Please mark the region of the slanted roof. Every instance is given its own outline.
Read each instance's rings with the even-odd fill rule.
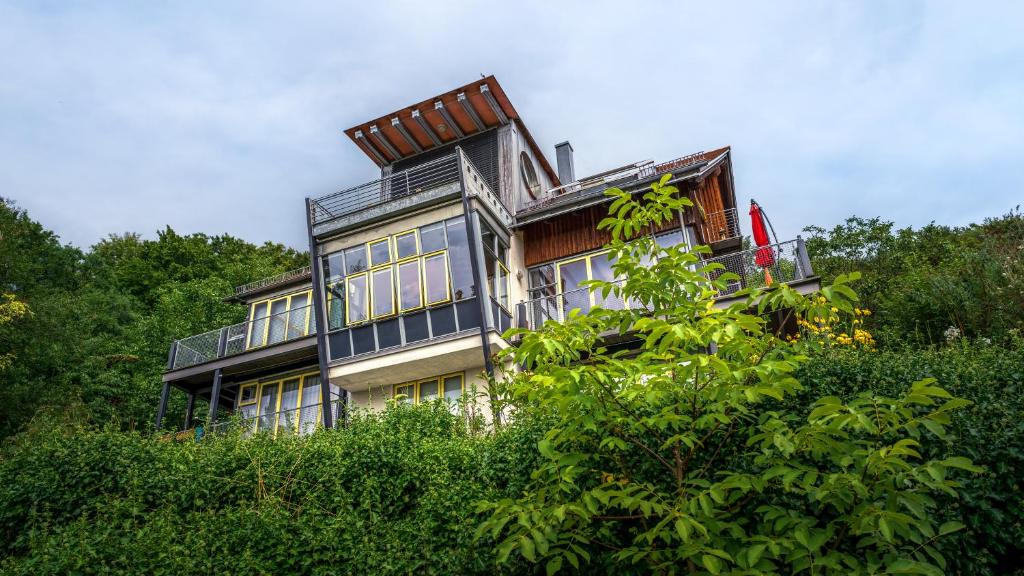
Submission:
[[[391,113],[349,128],[345,132],[360,149],[381,168],[399,160],[413,156],[511,122],[516,122],[551,180],[557,184],[557,175],[536,143],[495,77],[491,75]]]
[[[604,193],[607,189],[616,187],[633,192],[646,188],[649,184],[667,174],[673,174],[671,182],[676,183],[691,180],[699,180],[715,168],[729,161],[730,147],[726,146],[714,150],[699,152],[657,164],[650,160],[631,164],[582,178],[547,191],[535,200],[519,209],[516,215],[516,226],[519,227],[593,205],[612,201]]]

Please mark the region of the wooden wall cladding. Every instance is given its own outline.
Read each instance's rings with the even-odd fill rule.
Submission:
[[[527,267],[599,249],[611,240],[610,232],[603,230],[597,230],[597,225],[608,215],[608,204],[603,204],[580,209],[548,220],[533,223],[524,228],[525,263]],[[654,232],[659,232],[680,227],[678,215],[670,221],[664,223]]]

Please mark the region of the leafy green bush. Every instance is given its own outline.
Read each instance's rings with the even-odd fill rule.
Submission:
[[[942,457],[952,452],[964,455],[986,469],[985,474],[961,478],[960,498],[940,498],[941,519],[962,521],[968,528],[937,543],[949,563],[949,573],[974,574],[1009,574],[1024,569],[1024,380],[1024,341],[1017,339],[1005,347],[963,341],[940,349],[903,349],[878,352],[835,350],[813,357],[795,375],[806,387],[797,404],[805,406],[810,398],[831,394],[846,400],[865,390],[884,395],[900,395],[908,382],[933,377],[950,393],[971,401],[972,405],[957,413],[948,427],[948,443],[926,443],[922,449],[924,457]]]
[[[470,436],[444,406],[396,407],[380,414],[357,416],[349,428],[292,439],[211,437],[196,443],[179,444],[114,430],[96,431],[47,428],[16,437],[5,449],[0,467],[0,556],[8,556],[0,565],[9,574],[422,574],[495,574],[489,543],[476,543],[472,537],[478,521],[473,509],[476,501],[518,490],[534,465],[536,436],[525,426],[482,438]],[[520,572],[523,567],[509,566],[507,572]]]

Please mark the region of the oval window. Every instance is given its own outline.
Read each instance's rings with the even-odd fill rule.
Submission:
[[[540,191],[540,183],[533,163],[526,151],[520,153],[520,161],[521,173],[525,187],[529,195],[532,199],[536,199]]]

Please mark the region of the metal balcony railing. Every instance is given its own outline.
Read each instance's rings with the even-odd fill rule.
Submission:
[[[812,276],[813,272],[802,240],[797,239],[768,246],[741,251],[703,260],[701,266],[717,263],[725,267],[709,272],[709,277],[714,280],[726,272],[732,272],[739,276],[739,280],[729,282],[719,294],[719,298],[727,297],[742,288],[791,283]],[[571,291],[541,296],[521,303],[517,306],[516,325],[521,328],[535,329],[548,320],[562,322],[573,309],[579,309],[583,314],[596,307],[618,310],[643,308],[643,304],[637,301],[625,299],[613,293],[604,296],[587,288],[580,288]]]
[[[321,405],[318,403],[265,414],[253,415],[242,415],[236,414],[229,417],[215,422],[206,428],[205,434],[221,434],[238,431],[247,436],[258,433],[268,433],[278,437],[310,434],[317,429],[322,422]],[[330,404],[336,422],[344,416],[341,411],[344,404],[344,400],[334,400]]]
[[[388,203],[424,191],[459,182],[459,170],[458,153],[453,153],[377,180],[317,198],[312,201],[312,222],[316,224]]]
[[[559,198],[590,190],[596,194],[610,187],[626,187],[634,183],[642,182],[663,174],[677,172],[681,169],[691,167],[704,161],[704,152],[699,152],[658,164],[651,160],[641,161],[589,176],[584,179],[553,188],[525,204],[521,210],[525,211],[541,208],[547,205],[556,203]]]
[[[738,211],[734,208],[721,211],[705,214],[699,223],[704,241],[709,244],[729,239],[739,238],[741,235],[739,224]]]
[[[302,307],[224,327],[204,333],[178,340],[173,344],[168,366],[172,370],[181,369],[252,350],[304,337],[315,333],[315,320],[312,305]]]
[[[239,286],[235,287],[235,294],[236,296],[266,287],[304,277],[310,275],[311,271],[310,265],[300,268],[282,273],[271,277],[265,278]]]

